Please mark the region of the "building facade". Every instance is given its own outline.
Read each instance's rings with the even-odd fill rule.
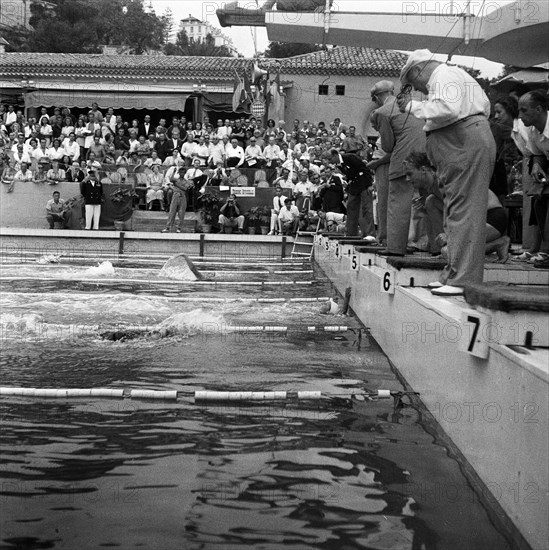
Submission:
[[[222,33],[221,30],[213,26],[209,23],[198,19],[190,14],[189,17],[181,20],[179,31],[185,31],[190,40],[197,42],[204,42],[208,34],[211,34],[214,39],[216,47],[225,46],[233,56],[238,56],[238,52],[233,44],[231,39]]]
[[[30,22],[31,12],[31,3],[39,3],[48,8],[53,9],[55,8],[55,4],[41,0],[2,0],[0,3],[0,29],[3,27],[13,28],[24,27],[31,30]]]

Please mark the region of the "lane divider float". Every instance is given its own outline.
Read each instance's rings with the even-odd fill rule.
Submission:
[[[159,400],[168,400],[175,401],[179,398],[194,398],[194,402],[215,401],[219,402],[234,401],[265,401],[298,400],[319,400],[325,398],[344,398],[351,399],[356,398],[362,400],[367,397],[371,399],[388,399],[392,398],[400,403],[404,395],[420,395],[416,392],[405,392],[396,390],[380,389],[369,392],[353,394],[349,393],[335,394],[326,394],[319,390],[283,391],[222,391],[204,390],[190,391],[133,389],[127,390],[120,388],[94,388],[88,389],[68,388],[60,389],[9,387],[0,387],[0,396],[11,397],[37,397],[61,399],[90,397],[105,398]]]

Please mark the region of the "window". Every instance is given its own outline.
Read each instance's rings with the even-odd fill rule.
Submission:
[[[338,96],[344,96],[345,94],[345,85],[336,85],[335,88],[335,94]]]
[[[191,34],[195,33],[194,32],[194,27],[191,26],[189,32]]]
[[[327,85],[319,85],[318,90],[318,94],[321,95],[327,96],[328,94],[329,86]]]

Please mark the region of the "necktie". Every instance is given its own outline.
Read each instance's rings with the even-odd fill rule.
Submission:
[[[282,207],[282,205],[280,197],[278,197],[278,201],[279,211]]]

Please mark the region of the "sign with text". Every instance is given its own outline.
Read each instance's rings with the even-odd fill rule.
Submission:
[[[256,188],[254,187],[231,187],[230,192],[232,194],[233,194],[238,197],[255,197],[256,195]]]

